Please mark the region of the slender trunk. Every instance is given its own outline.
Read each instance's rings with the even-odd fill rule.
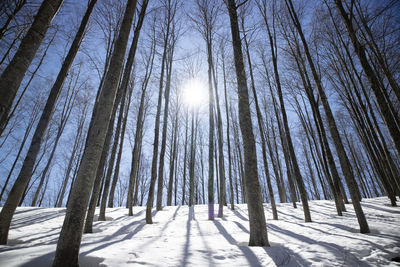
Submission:
[[[37,104],[36,103],[31,114],[29,122],[25,131],[24,136],[21,143],[16,157],[10,170],[2,189],[0,195],[0,202],[6,189],[15,167],[22,152],[25,144],[29,136],[31,130],[34,124],[37,119],[39,112],[39,105]]]
[[[157,193],[156,208],[158,211],[162,210],[162,200],[164,185],[164,160],[166,147],[167,133],[168,120],[169,110],[169,103],[171,84],[171,80],[173,60],[174,48],[174,43],[169,48],[168,55],[166,73],[167,71],[167,76],[165,88],[165,101],[163,121],[162,136],[159,164],[158,177],[158,188]]]
[[[193,206],[194,202],[194,188],[195,184],[194,179],[195,157],[195,134],[194,119],[194,111],[192,111],[191,117],[191,130],[190,153],[189,172],[189,207]]]
[[[276,207],[274,195],[272,187],[271,180],[269,172],[269,168],[267,160],[266,144],[263,127],[263,119],[259,105],[258,100],[253,72],[252,63],[250,55],[249,46],[246,34],[244,34],[243,41],[244,39],[245,49],[247,57],[249,72],[250,73],[251,89],[253,94],[257,117],[257,121],[261,140],[262,154],[265,176],[267,182],[268,192],[270,197],[271,209],[272,207],[273,220],[278,220],[278,215]],[[244,24],[244,20],[242,20],[242,31],[245,32]]]
[[[167,46],[169,30],[170,28],[168,23],[166,35],[164,39],[164,49],[162,57],[161,66],[161,71],[159,85],[158,99],[157,110],[155,119],[154,134],[153,150],[153,154],[151,169],[151,177],[146,208],[146,224],[152,224],[152,216],[151,211],[153,206],[154,198],[154,193],[155,185],[157,178],[157,170],[158,154],[159,138],[160,116],[161,116],[162,100],[164,82],[164,78],[165,70],[167,62]]]
[[[227,81],[226,77],[225,60],[225,55],[223,50],[222,53],[222,68],[223,72],[224,92],[226,123],[227,123],[226,130],[227,141],[228,157],[228,163],[229,173],[228,171],[229,178],[231,199],[231,209],[234,210],[234,193],[233,189],[232,170],[231,147],[230,138],[230,126],[229,117],[228,112],[229,114],[227,95]]]
[[[169,178],[167,194],[167,206],[171,206],[172,204],[172,200],[173,186],[175,165],[177,153],[177,146],[178,126],[178,120],[179,110],[176,110],[175,119],[174,123],[173,124],[173,129],[171,137],[170,161],[169,174]],[[176,184],[175,187],[176,189]]]
[[[11,14],[8,15],[6,20],[0,30],[0,41],[4,36],[4,35],[6,32],[8,27],[11,22],[16,16],[17,14],[22,8],[26,3],[26,0],[21,0],[19,1],[15,1],[15,6]]]
[[[82,114],[83,114],[78,124],[78,131],[76,136],[75,137],[73,148],[69,161],[66,172],[64,177],[63,182],[56,206],[58,208],[62,206],[63,201],[66,189],[70,175],[73,165],[72,167],[75,157],[77,151],[78,153],[78,147],[81,140],[84,125],[86,117],[86,109],[87,111],[86,107],[84,111]]]
[[[183,169],[183,174],[182,197],[182,204],[180,205],[184,205],[185,204],[186,196],[186,179],[187,161],[187,153],[188,135],[188,110],[185,115],[185,135],[184,150]]]
[[[277,62],[277,53],[276,38],[273,37],[268,23],[265,18],[265,22],[269,38],[270,45],[270,49],[272,56],[272,60],[276,85],[277,87],[278,97],[280,105],[283,123],[285,136],[286,136],[287,146],[291,161],[293,173],[295,177],[301,200],[302,201],[305,220],[305,222],[311,222],[311,216],[308,204],[307,193],[305,189],[303,178],[302,178],[295,153],[289,128],[287,116],[283,98],[281,85]],[[275,37],[275,30],[273,27],[274,35]]]

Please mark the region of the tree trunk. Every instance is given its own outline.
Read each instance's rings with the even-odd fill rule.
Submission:
[[[173,61],[174,49],[176,39],[172,39],[170,44],[169,44],[167,60],[167,66],[166,70],[167,74],[165,89],[164,115],[163,120],[162,139],[161,144],[159,164],[158,177],[158,188],[157,193],[156,208],[158,211],[162,210],[162,200],[164,185],[164,162],[166,146],[169,109],[169,102],[171,86],[171,80]],[[174,32],[172,32],[171,35],[174,36]],[[167,40],[170,37],[166,37]]]
[[[253,94],[257,117],[257,121],[260,135],[261,139],[262,155],[264,167],[265,177],[267,182],[268,192],[270,197],[271,209],[272,207],[273,220],[278,220],[278,215],[276,207],[274,195],[272,187],[271,180],[269,172],[269,168],[267,160],[266,143],[263,127],[263,119],[259,105],[258,100],[257,93],[255,88],[255,84],[252,65],[247,37],[245,33],[244,20],[242,20],[242,30],[244,33],[243,39],[244,41],[246,54],[247,56],[249,72],[250,72],[251,88]]]
[[[352,170],[337,128],[336,123],[334,118],[325,93],[320,79],[315,68],[308,46],[301,28],[301,26],[291,0],[285,0],[288,9],[293,22],[300,36],[309,65],[319,94],[326,114],[330,132],[333,139],[342,169],[352,200],[353,205],[357,218],[360,228],[360,233],[369,233],[370,231],[358,197],[357,192],[354,175]]]
[[[122,71],[124,58],[128,41],[129,34],[136,7],[137,0],[128,0],[123,18],[110,62],[109,69],[104,80],[104,84],[103,89],[99,98],[97,111],[91,122],[85,149],[76,179],[72,190],[71,195],[63,225],[58,242],[53,266],[79,266],[78,261],[79,249],[81,241],[85,215],[96,172],[100,158],[109,124],[117,90],[118,82]]]
[[[69,70],[78,51],[81,42],[83,38],[85,29],[91,13],[97,0],[91,0],[73,42],[59,72],[55,82],[52,87],[45,106],[35,131],[28,151],[24,161],[23,165],[5,204],[0,214],[0,244],[6,244],[10,223],[16,208],[22,196],[23,192],[31,177],[34,164],[39,153],[41,144],[48,125],[51,119],[54,108],[63,85]],[[15,94],[22,79],[25,72],[19,78],[14,76],[9,78],[7,71],[15,71],[12,66],[16,67],[16,65],[10,64],[3,73],[0,79],[0,96],[1,102],[6,101],[6,96],[3,97],[3,86],[5,86],[9,97],[11,91],[15,90]],[[49,18],[48,24],[63,1],[45,1],[42,5],[36,19],[42,19],[41,16],[46,14],[39,15],[40,12],[53,13]],[[4,115],[7,116],[10,104],[15,96],[7,99],[7,105],[0,103],[0,120],[2,121]],[[39,27],[40,25],[35,26],[36,20],[25,38],[33,34],[35,35],[41,32]],[[14,57],[18,61],[19,56],[29,58],[30,56],[21,52],[23,54]],[[14,79],[12,83],[4,83],[3,81],[10,78]],[[32,36],[27,40],[33,43],[35,41]],[[28,47],[24,47],[22,42],[20,48],[28,49]],[[31,57],[35,56],[33,51]],[[30,33],[31,30],[36,33]],[[50,5],[56,4],[55,7]],[[37,39],[40,45],[41,37],[39,42]]]
[[[238,89],[239,107],[239,119],[244,148],[245,176],[245,181],[248,207],[250,230],[250,237],[249,246],[269,246],[265,217],[262,201],[260,186],[258,178],[256,149],[255,144],[255,139],[253,133],[248,91],[245,72],[238,24],[237,11],[237,7],[234,0],[228,0],[227,4],[231,25],[232,40],[233,46],[234,59]]]
[[[44,0],[41,5],[30,28],[22,40],[20,45],[12,60],[4,70],[0,77],[0,137],[6,126],[5,122],[6,122],[14,100],[20,85],[46,33],[53,19],[62,5],[63,0]],[[5,244],[4,237],[2,237],[1,244]],[[3,218],[5,214],[1,217]]]

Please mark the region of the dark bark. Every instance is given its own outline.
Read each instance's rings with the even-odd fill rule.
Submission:
[[[250,108],[248,91],[244,66],[240,35],[239,31],[236,2],[233,0],[226,1],[228,9],[231,25],[232,41],[236,74],[238,89],[239,107],[239,119],[243,142],[244,147],[245,179],[248,207],[250,230],[250,237],[249,246],[269,246],[265,217],[262,201],[260,186],[258,178],[257,163],[255,140],[252,128],[252,124]]]

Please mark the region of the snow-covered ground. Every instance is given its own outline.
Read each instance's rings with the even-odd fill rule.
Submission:
[[[249,266],[400,266],[390,259],[400,255],[400,208],[389,207],[387,198],[363,199],[363,207],[371,230],[370,234],[358,234],[358,225],[351,205],[346,205],[348,210],[343,217],[336,216],[333,201],[311,201],[310,206],[313,223],[304,223],[301,205],[295,210],[290,204],[278,204],[279,221],[273,221],[269,204],[265,206],[269,239],[272,247],[247,247],[248,237],[249,239],[247,205],[236,205],[235,211],[225,208],[225,218],[207,221],[207,205],[199,205],[191,209],[186,206],[165,207],[163,211],[153,212],[153,225],[145,225],[145,207],[134,207],[135,216],[128,217],[126,208],[107,209],[108,222],[94,222],[95,234],[84,234],[80,252],[80,262],[81,266]],[[60,229],[62,225],[65,212],[65,208],[33,208],[24,207],[18,208],[13,220],[9,236],[9,245],[0,247],[0,266],[51,266]]]

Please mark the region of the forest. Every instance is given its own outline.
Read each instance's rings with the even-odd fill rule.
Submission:
[[[400,260],[400,99],[400,1],[395,0],[88,0],[2,0],[0,7],[0,266],[123,266],[127,265],[180,266],[202,265],[307,266],[320,262],[324,250],[336,249],[321,262],[333,266],[384,266]],[[142,244],[167,233],[163,244],[130,253],[111,249],[122,258],[129,253],[136,261],[115,261],[117,256],[103,257],[100,251],[114,243],[119,234],[129,232],[122,241]],[[30,249],[41,240],[46,254],[31,262],[27,256],[40,255]],[[187,233],[174,235],[170,221]],[[221,241],[237,250],[231,257]],[[23,238],[36,231],[40,234],[29,242]],[[183,250],[183,255],[170,256],[172,248]],[[329,235],[335,245],[322,242]],[[204,244],[204,250],[192,248],[200,244]],[[310,249],[317,243],[324,249]],[[92,249],[89,244],[97,243],[102,245]]]

